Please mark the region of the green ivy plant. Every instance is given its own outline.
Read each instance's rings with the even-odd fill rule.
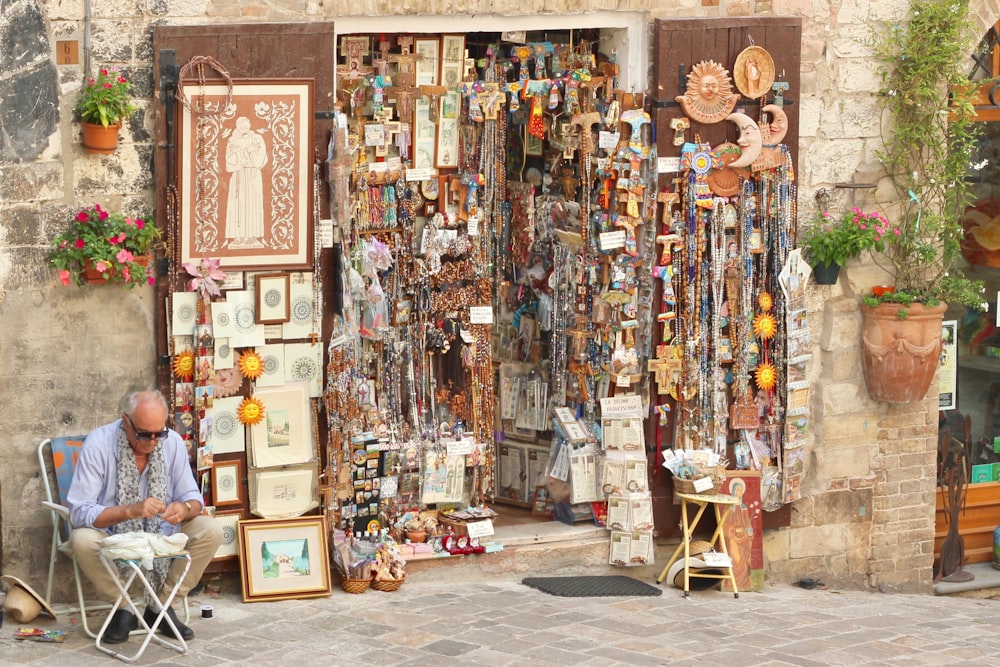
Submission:
[[[981,310],[985,307],[983,283],[966,278],[961,268],[962,215],[972,199],[970,185],[965,178],[973,157],[980,126],[976,123],[973,102],[976,90],[964,71],[976,42],[969,14],[969,0],[913,0],[909,22],[873,26],[869,43],[881,67],[881,101],[883,114],[888,114],[890,122],[882,124],[889,132],[876,154],[892,184],[896,201],[901,202],[898,226],[900,233],[875,260],[893,276],[895,290],[879,297],[867,296],[864,303],[873,306],[881,302],[899,303],[904,306],[919,302],[932,307],[941,301],[957,303]]]

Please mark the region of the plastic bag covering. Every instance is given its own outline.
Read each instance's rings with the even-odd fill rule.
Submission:
[[[144,569],[148,570],[152,569],[154,558],[178,555],[184,551],[188,538],[187,534],[179,533],[169,536],[140,532],[130,532],[110,536],[100,541],[102,555],[108,558],[127,560],[140,560]]]

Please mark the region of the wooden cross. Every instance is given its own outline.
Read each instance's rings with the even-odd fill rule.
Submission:
[[[664,204],[662,223],[669,228],[671,220],[671,210],[674,204],[678,201],[679,197],[677,192],[661,192],[657,194],[657,201]]]
[[[506,99],[506,95],[500,88],[500,83],[483,83],[484,92],[480,94],[480,102],[485,119],[490,120],[497,120],[502,105]]]
[[[419,88],[400,85],[392,86],[389,98],[395,101],[398,109],[398,118],[403,119],[409,118],[412,108],[412,101],[416,94],[421,92]]]
[[[438,119],[439,107],[439,100],[447,91],[446,86],[441,86],[421,85],[419,88],[422,95],[426,96],[430,99],[429,112],[429,121],[436,123]]]
[[[659,346],[658,351],[661,347],[669,350],[669,356],[657,357],[647,362],[647,370],[654,373],[654,378],[657,384],[657,390],[658,394],[662,395],[671,393],[671,389],[675,386],[679,377],[682,367],[682,361],[674,355],[672,346]]]
[[[571,125],[576,125],[580,127],[581,147],[585,154],[593,153],[595,147],[592,132],[592,127],[601,122],[601,114],[597,111],[587,113],[574,115],[571,120]]]

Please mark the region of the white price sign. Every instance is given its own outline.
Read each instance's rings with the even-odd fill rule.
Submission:
[[[470,320],[471,324],[493,324],[493,311],[491,306],[472,306],[469,308]]]
[[[471,522],[466,524],[467,531],[470,538],[478,538],[490,536],[494,534],[494,528],[491,518],[479,521]]]

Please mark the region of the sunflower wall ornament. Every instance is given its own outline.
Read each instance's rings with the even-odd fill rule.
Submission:
[[[241,374],[248,379],[255,380],[261,376],[264,372],[264,366],[263,361],[259,354],[254,350],[247,350],[240,354],[238,363]]]
[[[768,340],[773,339],[777,331],[777,324],[773,315],[767,312],[760,313],[753,319],[753,329],[756,336],[763,340]]]
[[[240,422],[246,425],[252,426],[261,422],[265,414],[265,406],[257,397],[251,396],[244,399],[239,406],[237,410],[237,416]]]
[[[185,382],[191,382],[194,376],[195,364],[195,359],[194,352],[190,350],[185,350],[175,355],[172,366],[173,373],[179,379]]]
[[[777,382],[777,373],[775,368],[770,362],[764,362],[759,364],[755,372],[755,380],[757,385],[761,390],[768,391],[773,390]]]

